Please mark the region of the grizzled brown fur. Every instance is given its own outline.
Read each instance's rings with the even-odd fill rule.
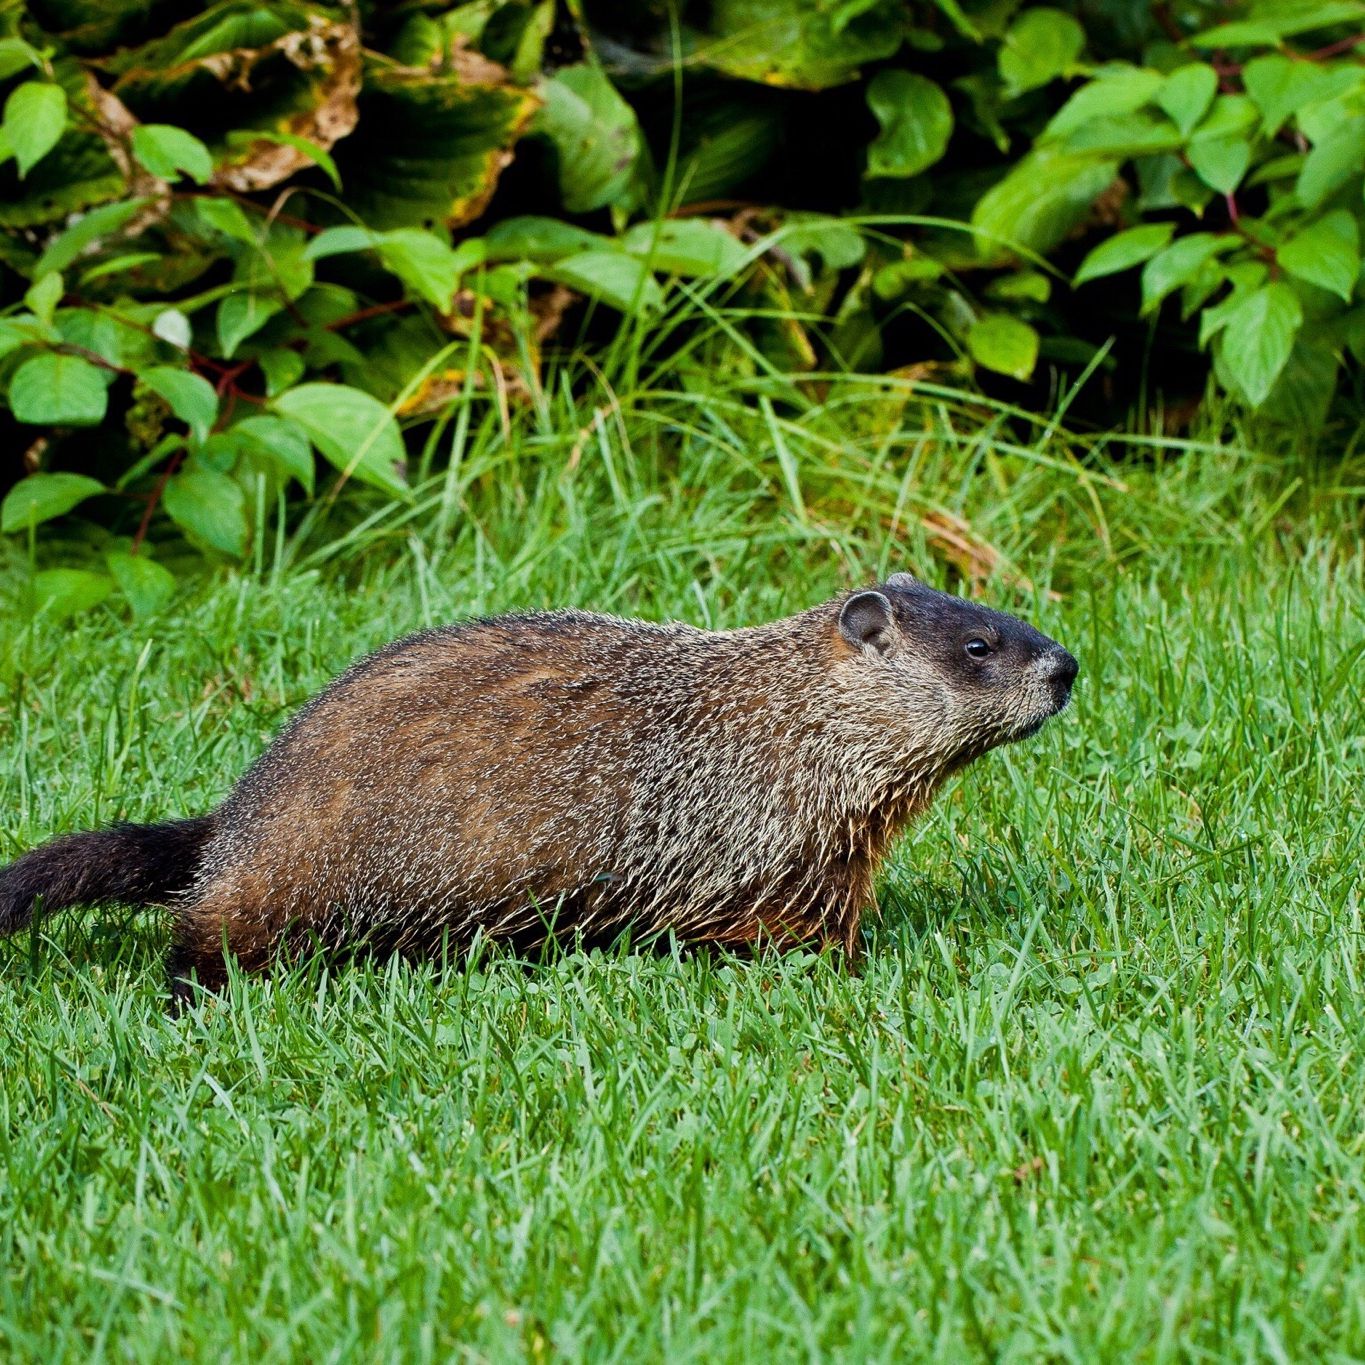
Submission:
[[[215,813],[197,819],[69,836],[34,850],[0,873],[0,930],[13,931],[35,912],[102,900],[170,904],[176,919],[172,979],[219,987],[225,977],[223,943],[247,970],[265,970],[282,949],[368,947],[420,955],[482,934],[530,947],[555,932],[602,942],[625,928],[729,945],[769,940],[854,947],[877,867],[897,833],[928,804],[944,777],[994,746],[1032,733],[1067,702],[1077,665],[1065,650],[1017,619],[926,588],[904,574],[762,628],[715,632],[566,611],[505,617],[421,632],[358,662],[301,710]]]

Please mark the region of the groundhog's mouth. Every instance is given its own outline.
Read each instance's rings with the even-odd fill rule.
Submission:
[[[1009,738],[1009,742],[1019,742],[1036,736],[1053,716],[1049,714],[1034,720],[1013,732]]]
[[[1052,710],[1032,720],[1014,732],[1010,737],[1010,742],[1017,742],[1031,738],[1037,735],[1049,721],[1066,709],[1071,699],[1071,690],[1069,686],[1062,697],[1057,701]]]

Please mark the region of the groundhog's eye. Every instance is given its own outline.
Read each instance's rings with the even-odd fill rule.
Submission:
[[[965,648],[966,653],[972,658],[978,660],[986,658],[993,652],[991,647],[984,639],[974,638],[966,643]]]

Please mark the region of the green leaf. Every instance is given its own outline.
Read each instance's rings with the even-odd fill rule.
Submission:
[[[165,511],[193,543],[239,559],[246,552],[249,534],[244,495],[239,483],[219,471],[194,462],[170,478],[165,487],[162,500]]]
[[[1188,321],[1219,289],[1223,284],[1231,279],[1236,266],[1225,268],[1219,260],[1211,259],[1202,264],[1180,290],[1180,318],[1182,322]]]
[[[1237,244],[1238,239],[1231,234],[1196,233],[1179,238],[1148,261],[1142,273],[1142,315],[1150,314],[1173,291],[1189,282],[1208,261]]]
[[[1314,209],[1320,207],[1331,194],[1359,175],[1365,162],[1365,120],[1358,118],[1341,124],[1313,146],[1305,160],[1296,185],[1296,197],[1305,208]]]
[[[105,381],[97,367],[79,356],[48,353],[28,359],[16,370],[10,383],[9,401],[12,412],[19,421],[34,425],[57,426],[93,426],[103,421],[107,407],[107,391]]]
[[[229,199],[204,196],[194,199],[191,211],[201,226],[201,231],[208,235],[218,235],[254,248],[258,243],[259,235],[251,225],[240,205]]]
[[[89,571],[72,569],[51,569],[34,574],[31,587],[34,615],[41,615],[50,622],[62,621],[91,609],[106,599],[113,590],[113,583],[106,576]]]
[[[626,314],[654,311],[662,306],[663,296],[661,288],[638,258],[618,252],[588,251],[565,258],[545,271],[548,277],[602,301]]]
[[[198,184],[205,184],[213,173],[213,158],[205,144],[188,131],[168,124],[146,124],[133,129],[132,147],[135,157],[154,175],[166,180],[174,180],[182,171]]]
[[[131,608],[135,618],[142,619],[155,615],[175,595],[176,579],[172,573],[143,554],[135,555],[119,552],[111,552],[105,556],[105,561],[114,581]]]
[[[1275,258],[1284,270],[1295,277],[1330,291],[1349,303],[1360,272],[1359,226],[1353,214],[1346,209],[1337,209],[1297,233],[1277,250]]]
[[[389,409],[369,394],[349,386],[327,383],[309,383],[289,390],[270,401],[274,410],[298,422],[322,456],[345,474],[401,496],[408,492],[403,472],[405,453],[399,430]]]
[[[378,249],[383,264],[414,292],[443,312],[449,312],[462,273],[482,262],[482,244],[472,239],[454,249],[432,233],[418,228],[402,228],[385,233]]]
[[[494,225],[483,238],[487,261],[526,260],[540,262],[551,262],[582,251],[613,249],[616,244],[614,239],[557,219],[530,215],[510,218]]]
[[[309,495],[313,495],[315,480],[315,463],[311,445],[306,430],[295,422],[282,417],[267,414],[244,419],[222,434],[245,445],[260,457],[273,463],[287,476],[296,479]]]
[[[1297,432],[1317,433],[1327,421],[1336,387],[1340,358],[1337,348],[1329,338],[1308,339],[1301,332],[1272,390],[1260,407],[1259,412],[1269,419],[1292,426]]]
[[[1327,3],[1323,0],[1268,0],[1254,9],[1254,17],[1248,20],[1225,23],[1201,32],[1189,41],[1200,47],[1209,48],[1275,45],[1287,37],[1344,22],[1359,22],[1363,11],[1357,0],[1340,0],[1336,3]]]
[[[952,110],[947,96],[938,84],[920,75],[900,70],[883,70],[874,77],[867,90],[867,103],[880,124],[880,132],[868,148],[866,175],[877,177],[911,177],[940,161],[946,150],[954,125]]]
[[[1039,347],[1039,336],[1033,327],[1009,314],[986,314],[972,325],[966,336],[968,350],[974,360],[983,367],[1022,381],[1029,379],[1036,364]]]
[[[38,319],[47,324],[51,325],[56,308],[64,293],[64,285],[61,275],[53,270],[40,275],[35,275],[35,282],[25,293],[24,302]]]
[[[937,261],[922,255],[916,255],[904,260],[891,263],[878,269],[873,275],[872,284],[875,294],[884,301],[901,297],[913,290],[917,285],[940,278],[944,269]]]
[[[1175,151],[1182,146],[1182,138],[1174,125],[1166,118],[1143,112],[1118,117],[1100,116],[1066,136],[1060,144],[1064,151],[1129,158]]]
[[[26,345],[56,342],[58,334],[47,324],[30,314],[0,317],[0,359]]]
[[[344,254],[366,250],[377,250],[383,234],[358,225],[348,225],[325,229],[310,240],[304,250],[306,259],[315,261],[339,254]]]
[[[1240,183],[1250,164],[1252,147],[1246,138],[1235,136],[1190,141],[1187,150],[1188,162],[1202,180],[1213,189],[1224,194],[1231,194]]]
[[[67,111],[67,95],[61,86],[51,82],[27,81],[15,88],[6,100],[0,138],[17,161],[19,175],[22,179],[59,141],[65,128]]]
[[[81,283],[87,285],[110,276],[136,271],[148,266],[159,266],[165,264],[168,258],[157,252],[140,251],[120,254],[95,263],[82,269],[80,277]]]
[[[866,257],[867,246],[863,236],[856,227],[833,215],[789,212],[778,233],[777,242],[782,250],[806,262],[808,269],[810,256],[818,256],[828,270],[840,270],[859,264]]]
[[[1022,247],[1041,254],[1050,250],[1085,216],[1100,193],[1113,183],[1117,162],[1080,153],[1070,153],[1044,146],[1029,153],[997,184],[980,199],[972,214],[972,224],[978,233],[978,251],[987,258],[998,258],[1008,246]]]
[[[1053,139],[1076,132],[1096,119],[1116,119],[1132,113],[1150,102],[1163,85],[1163,78],[1158,72],[1125,64],[1114,64],[1101,69],[1095,78],[1075,92],[1046,126],[1042,137]]]
[[[1251,293],[1227,320],[1216,341],[1222,365],[1229,379],[1253,407],[1259,406],[1267,397],[1288,359],[1303,320],[1302,308],[1293,288],[1282,282],[1272,282]]]
[[[1275,45],[1280,39],[1280,29],[1276,24],[1266,21],[1231,22],[1217,26],[1197,35],[1190,40],[1193,45],[1203,48],[1214,48],[1230,46],[1260,46]]]
[[[1201,314],[1198,344],[1201,349],[1207,349],[1209,342],[1223,327],[1250,294],[1261,287],[1268,277],[1268,269],[1263,262],[1242,261],[1221,269],[1216,262],[1201,268],[1201,272],[1185,288],[1187,292],[1195,289],[1206,298],[1225,283],[1231,286],[1230,292],[1217,304],[1204,308]],[[1212,270],[1212,286],[1205,294],[1200,276],[1207,270]]]
[[[1188,167],[1179,156],[1171,153],[1141,157],[1135,166],[1140,191],[1134,206],[1143,216],[1174,208],[1188,209],[1199,217],[1214,193]]]
[[[1249,166],[1251,154],[1250,135],[1256,121],[1255,109],[1250,100],[1240,95],[1224,95],[1217,98],[1210,113],[1189,139],[1187,154],[1190,165],[1205,183],[1220,193],[1229,194],[1235,190]]]
[[[306,368],[306,361],[298,351],[284,347],[264,350],[255,357],[266,379],[266,394],[272,397],[298,382]]]
[[[1207,116],[1198,126],[1192,136],[1194,140],[1230,136],[1236,134],[1250,134],[1257,122],[1255,105],[1243,94],[1225,94],[1217,96]]]
[[[582,214],[607,206],[630,207],[634,197],[631,192],[644,145],[635,112],[596,65],[582,64],[561,68],[542,88],[544,103],[536,128],[547,136],[557,149],[560,194],[567,211]]]
[[[19,180],[18,165],[0,167],[0,227],[12,229],[64,226],[72,213],[127,195],[127,180],[101,132],[108,112],[91,95],[98,88],[82,66],[70,57],[58,57],[52,64],[57,94],[40,97],[54,110],[64,95],[69,112],[58,140]],[[39,135],[52,127],[43,122],[50,115],[40,112],[32,130]],[[0,145],[7,143],[10,131],[0,126]]]
[[[9,37],[0,40],[0,80],[5,80],[28,66],[42,66],[42,57],[31,45],[19,38]]]
[[[844,270],[861,262],[867,253],[867,246],[859,229],[830,213],[788,213],[771,243],[792,259],[792,273],[801,288],[810,289],[815,257],[819,257],[826,270]]]
[[[708,40],[699,41],[691,58],[726,75],[778,87],[817,91],[853,80],[863,64],[892,56],[902,44],[906,15],[902,0],[882,0],[856,7],[862,12],[850,21],[827,3],[794,3],[790,0],[714,0],[706,7]]]
[[[152,362],[157,346],[139,321],[135,321],[121,310],[117,313],[82,307],[59,308],[53,318],[62,342],[100,357],[117,369],[135,369]],[[107,388],[115,376],[112,368],[100,368],[97,375]]]
[[[78,474],[62,472],[39,472],[27,476],[13,486],[0,505],[0,533],[13,534],[64,515],[84,500],[105,491],[104,485],[92,478]]]
[[[699,219],[681,219],[642,223],[627,232],[621,242],[626,252],[642,259],[651,270],[675,275],[708,278],[726,277],[741,269],[750,258],[750,253],[736,237],[717,224]]]
[[[1045,7],[1033,7],[1025,10],[1009,27],[998,55],[998,68],[1009,98],[1040,87],[1069,72],[1078,60],[1085,43],[1084,31],[1074,18],[1062,11]]]
[[[479,217],[492,194],[510,151],[537,108],[533,93],[508,85],[475,85],[453,73],[428,70],[392,69],[376,64],[367,65],[359,102],[360,117],[355,131],[334,146],[336,164],[345,185],[347,207],[371,227],[457,226]]]
[[[1156,97],[1156,102],[1173,120],[1181,133],[1188,135],[1205,116],[1217,92],[1218,78],[1213,68],[1205,63],[1191,63],[1176,69],[1168,75]]]
[[[137,197],[125,201],[99,206],[84,214],[72,225],[52,240],[43,252],[34,268],[34,278],[49,271],[62,271],[89,249],[114,234],[144,209],[151,201],[145,197]]]
[[[310,261],[338,254],[367,250],[376,250],[387,269],[399,277],[413,291],[443,311],[449,311],[461,274],[484,261],[484,244],[478,239],[470,239],[454,249],[434,233],[416,228],[405,228],[376,233],[356,225],[326,229],[310,242],[304,252],[305,258]]]
[[[216,323],[220,351],[224,359],[231,359],[242,342],[257,332],[273,317],[282,311],[284,306],[282,300],[259,294],[248,288],[244,288],[223,298],[218,305]]]
[[[138,377],[139,382],[160,396],[169,406],[173,414],[187,424],[196,443],[202,443],[207,437],[217,416],[218,398],[213,386],[202,376],[187,370],[169,366],[156,366],[142,371]]]
[[[1242,78],[1245,90],[1261,114],[1263,134],[1273,137],[1291,116],[1307,106],[1332,94],[1332,79],[1315,63],[1291,59],[1278,52],[1255,57],[1244,65]]]
[[[996,278],[987,285],[985,292],[991,298],[1007,300],[1025,300],[1044,304],[1050,298],[1052,286],[1048,276],[1039,271],[1029,270],[1019,270]]]
[[[1076,273],[1073,284],[1078,286],[1090,280],[1131,268],[1149,259],[1169,243],[1175,231],[1175,223],[1165,222],[1141,225],[1121,232],[1101,243],[1087,254]]]
[[[302,231],[277,220],[270,225],[264,241],[254,243],[248,248],[235,250],[234,278],[247,288],[259,294],[281,295],[286,302],[296,300],[314,281],[314,264],[307,254],[308,242]]]

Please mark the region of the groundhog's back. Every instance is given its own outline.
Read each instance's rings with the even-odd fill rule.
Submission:
[[[437,630],[399,642],[353,667],[305,709],[242,782],[223,808],[220,840],[208,850],[201,884],[244,876],[252,884],[215,888],[226,899],[271,903],[312,921],[328,906],[364,905],[367,917],[400,906],[406,924],[420,908],[435,918],[455,904],[505,901],[524,909],[528,890],[542,903],[583,892],[585,880],[611,883],[647,848],[651,865],[712,858],[718,886],[740,871],[724,865],[725,835],[716,781],[727,782],[730,809],[741,785],[766,805],[781,801],[777,756],[766,758],[768,694],[751,686],[765,655],[791,662],[791,641],[766,641],[762,632],[710,633],[679,625],[652,625],[566,611]],[[684,810],[686,827],[669,828]]]

